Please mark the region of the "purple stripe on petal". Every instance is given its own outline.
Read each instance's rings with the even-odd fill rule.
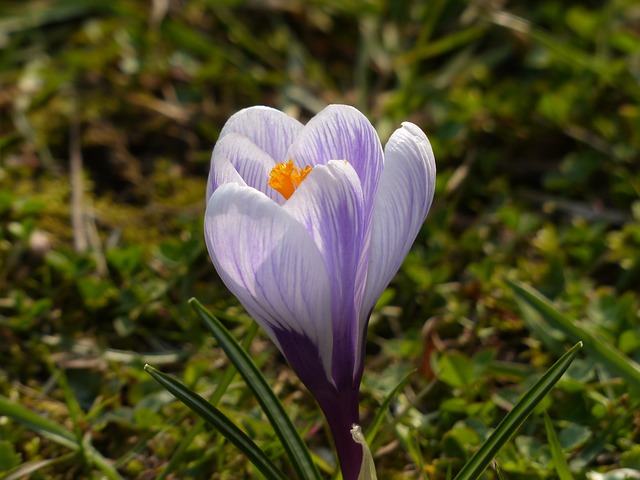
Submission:
[[[240,301],[247,310],[287,355],[286,345],[279,344],[275,330],[295,332],[315,345],[322,359],[321,366],[327,379],[331,379],[331,362],[333,346],[331,323],[331,293],[328,274],[323,259],[306,230],[294,217],[262,193],[252,188],[231,183],[221,186],[211,195],[205,216],[205,237],[209,253],[218,272],[227,287]]]
[[[315,166],[325,164],[331,160],[346,160],[351,164],[357,173],[361,181],[368,218],[383,166],[383,155],[381,143],[375,130],[367,118],[355,108],[344,105],[330,105],[311,119],[295,140],[288,151],[286,157],[293,159],[297,166],[301,167],[307,165]]]
[[[228,166],[225,162],[231,165],[247,185],[264,193],[277,203],[284,203],[282,196],[272,188],[267,185],[269,175],[275,164],[273,158],[246,137],[235,133],[229,133],[217,142],[212,155],[212,167],[210,172],[207,193],[207,199],[217,187],[229,181]]]
[[[283,207],[306,228],[323,258],[327,268],[331,284],[332,313],[333,321],[333,378],[338,386],[352,384],[356,359],[359,355],[356,349],[359,331],[358,324],[359,312],[366,272],[358,267],[363,263],[360,258],[368,256],[366,237],[367,228],[363,195],[358,176],[352,166],[346,162],[334,160],[325,165],[315,167],[296,191]]]
[[[360,339],[364,342],[366,323],[369,315],[379,297],[400,267],[411,247],[425,219],[434,195],[436,170],[434,157],[429,140],[419,127],[409,122],[404,122],[401,128],[395,131],[385,148],[385,164],[375,201],[372,224],[370,257],[365,295],[362,307],[362,328]]]
[[[321,365],[320,356],[316,346],[305,337],[291,331],[274,329],[275,334],[289,363],[316,400],[321,408],[331,429],[344,480],[357,480],[362,460],[362,451],[361,446],[354,442],[350,433],[351,425],[359,423],[359,383],[339,390],[322,375],[317,375]]]
[[[236,169],[226,157],[213,153],[211,160],[211,167],[207,183],[207,187],[206,200],[208,201],[215,190],[220,186],[229,183],[234,183],[240,185],[247,185]]]
[[[264,106],[255,106],[241,110],[229,118],[220,134],[220,139],[231,133],[236,133],[246,137],[273,158],[276,163],[288,160],[286,153],[289,147],[304,126],[300,122],[275,109]]]
[[[308,337],[294,330],[286,329],[277,326],[273,328],[273,332],[282,351],[287,360],[300,379],[314,396],[317,394],[327,394],[325,392],[335,392],[335,387],[331,381],[325,375],[318,375],[318,371],[323,370],[323,359],[316,344],[311,341]]]

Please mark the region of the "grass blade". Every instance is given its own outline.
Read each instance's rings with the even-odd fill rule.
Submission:
[[[0,34],[5,35],[24,30],[35,28],[41,28],[52,23],[69,21],[73,19],[87,15],[96,10],[99,6],[99,2],[95,1],[90,1],[78,2],[74,0],[41,1],[37,7],[27,4],[17,4],[11,8],[3,8],[0,12]]]
[[[558,381],[570,365],[582,346],[582,342],[578,342],[557,361],[524,395],[521,399],[500,423],[496,429],[469,461],[465,465],[455,478],[455,480],[474,480],[479,478],[505,443],[511,438],[537,405]]]
[[[108,479],[117,480],[122,478],[110,462],[105,458],[88,442],[78,443],[80,442],[73,433],[61,425],[34,412],[22,406],[12,402],[7,398],[0,395],[0,416],[7,416],[12,418],[23,424],[37,433],[53,441],[74,451],[78,451],[106,475]]]
[[[399,66],[424,60],[436,56],[441,55],[456,49],[460,49],[464,46],[478,40],[488,29],[487,25],[481,24],[479,25],[473,25],[455,32],[444,37],[420,46],[398,58],[396,64]]]
[[[609,84],[613,83],[615,76],[611,74],[614,70],[611,65],[604,62],[598,57],[587,54],[583,50],[573,47],[566,43],[561,42],[552,35],[541,29],[537,28],[525,19],[503,11],[496,11],[488,15],[488,20],[493,23],[502,27],[512,30],[528,37],[547,48],[556,55],[558,59],[563,61],[572,66],[594,73],[600,77],[600,79]]]
[[[560,444],[556,433],[548,416],[545,411],[544,417],[546,433],[556,472],[558,475],[559,480],[573,480],[573,477],[570,471],[563,451]]]
[[[106,458],[91,444],[87,441],[85,441],[83,446],[84,450],[83,452],[86,458],[109,479],[114,480],[122,480],[122,476],[118,472],[111,461]]]
[[[253,392],[273,427],[290,459],[292,464],[300,479],[311,480],[320,480],[320,476],[316,466],[313,462],[306,446],[289,418],[286,414],[283,407],[254,363],[246,352],[240,346],[218,319],[205,309],[205,307],[193,297],[189,302],[199,316],[205,323],[238,371]]]
[[[58,444],[62,445],[75,451],[80,449],[74,434],[59,424],[36,413],[20,405],[14,403],[4,396],[0,396],[0,416],[7,416],[16,420],[44,437],[48,438]]]
[[[366,441],[368,445],[372,445],[373,442],[391,402],[396,396],[399,390],[407,384],[416,370],[412,370],[405,375],[392,390],[391,390],[377,410],[376,416],[368,429],[366,436]]]
[[[44,460],[38,460],[26,462],[10,470],[3,473],[2,480],[22,480],[26,478],[32,478],[31,475],[44,469],[67,462],[72,461],[77,456],[77,452],[71,452],[69,453],[57,458]]]
[[[516,299],[524,305],[523,314],[527,317],[527,307],[531,307],[535,311],[550,325],[562,331],[573,341],[583,340],[586,351],[595,357],[613,373],[624,378],[637,389],[640,389],[640,365],[614,347],[585,325],[572,321],[555,308],[551,302],[532,288],[516,282],[507,281],[513,289],[516,295]]]
[[[268,480],[286,480],[285,476],[254,442],[221,412],[202,397],[191,390],[179,381],[148,365],[144,365],[145,370],[166,389],[184,403],[191,409],[215,428],[245,454],[248,458]]]
[[[175,451],[170,460],[157,478],[157,480],[165,480],[171,474],[183,457],[189,447],[197,435],[201,432],[204,425],[203,419],[200,419],[182,440]],[[209,401],[214,406],[218,403],[235,377],[237,372],[233,366],[226,369],[222,377]],[[257,332],[257,324],[254,322],[248,330],[243,339],[243,347],[248,348]]]

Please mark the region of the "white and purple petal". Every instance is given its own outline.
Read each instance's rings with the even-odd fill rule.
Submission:
[[[306,228],[323,258],[331,281],[332,325],[326,325],[333,330],[333,377],[337,384],[353,382],[353,369],[357,359],[356,350],[358,332],[358,320],[366,273],[364,266],[368,257],[368,228],[365,216],[365,207],[362,189],[358,175],[350,164],[341,160],[333,160],[324,165],[316,166],[283,207]]]
[[[215,148],[211,160],[211,168],[209,174],[207,183],[206,198],[207,203],[215,190],[222,185],[231,183],[246,186],[246,183],[229,159],[225,156],[221,155],[215,155]]]
[[[331,160],[345,160],[351,164],[358,175],[362,186],[366,212],[368,218],[383,166],[383,155],[381,143],[375,130],[367,118],[355,108],[344,105],[330,105],[324,109],[311,119],[297,137],[286,154],[286,158],[292,158],[298,167],[322,165],[327,163]]]
[[[211,166],[207,188],[207,200],[220,185],[231,182],[245,184],[262,192],[278,203],[284,203],[283,196],[267,185],[270,172],[276,164],[273,158],[248,138],[237,133],[229,133],[217,142],[212,154]],[[238,181],[238,175],[242,179],[242,183]]]
[[[246,137],[273,158],[276,163],[288,160],[286,156],[287,150],[304,126],[300,122],[280,111],[266,106],[253,106],[239,111],[230,117],[224,126],[220,134],[220,139],[231,133],[236,133]]]
[[[393,133],[385,148],[385,163],[374,205],[373,212],[368,274],[361,314],[361,333],[359,337],[363,343],[367,319],[378,298],[397,272],[410,249],[425,219],[433,200],[436,170],[434,156],[429,140],[420,128],[409,122],[404,122],[401,127]],[[358,348],[364,348],[361,343]]]
[[[306,229],[289,213],[262,193],[250,187],[230,183],[219,187],[211,196],[205,216],[205,235],[207,246],[215,267],[225,284],[280,348],[304,382],[315,376],[330,379],[333,338],[332,329],[326,327],[331,324],[331,292],[329,276],[323,259]],[[306,365],[298,349],[306,341],[305,347],[314,346],[315,350],[308,350]],[[314,358],[322,363],[313,363]]]

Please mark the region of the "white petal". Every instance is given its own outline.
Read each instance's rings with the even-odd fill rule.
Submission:
[[[303,127],[300,122],[278,110],[264,106],[254,106],[239,111],[229,118],[220,134],[220,139],[231,133],[236,133],[246,137],[273,158],[276,163],[287,161],[286,154],[289,147]]]
[[[275,160],[248,138],[236,133],[229,133],[218,140],[212,154],[211,167],[207,189],[207,198],[222,184],[230,182],[248,185],[264,193],[278,203],[283,203],[282,196],[272,188],[267,186],[269,175],[275,164]],[[238,175],[243,180],[238,182]]]
[[[287,356],[287,346],[278,341],[276,331],[290,331],[307,338],[318,348],[325,373],[330,379],[332,350],[331,307],[329,279],[323,259],[303,226],[281,207],[257,190],[232,183],[220,186],[212,195],[209,201],[205,217],[205,238],[209,252],[217,271],[227,287],[241,302],[247,310]]]
[[[395,131],[385,148],[385,162],[376,197],[373,212],[369,265],[365,295],[363,303],[362,314],[368,316],[380,295],[395,275],[409,251],[425,219],[434,195],[436,166],[433,152],[429,141],[420,128],[409,122],[404,122],[401,128]]]

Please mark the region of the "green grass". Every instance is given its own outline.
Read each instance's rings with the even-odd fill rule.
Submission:
[[[244,106],[267,103],[305,121],[327,103],[350,103],[364,111],[385,141],[404,119],[421,125],[433,144],[439,171],[433,208],[407,260],[374,311],[370,326],[361,404],[363,430],[376,426],[371,445],[380,478],[453,478],[531,385],[577,340],[586,344],[563,378],[499,454],[488,478],[579,478],[623,468],[640,469],[639,313],[640,253],[640,96],[638,92],[640,36],[633,23],[638,14],[633,0],[575,5],[546,0],[525,5],[435,1],[431,2],[336,1],[245,2],[237,0],[191,0],[154,11],[164,2],[46,0],[2,3],[0,17],[0,477],[41,479],[84,478],[153,478],[170,473],[177,478],[261,478],[249,461],[213,430],[206,428],[142,369],[148,362],[210,399],[249,436],[288,479],[296,475],[252,393],[241,380],[228,374],[229,362],[187,303],[194,295],[223,320],[237,340],[252,336],[255,327],[215,274],[201,238],[205,184],[211,150],[227,117]],[[259,331],[248,349],[311,451],[323,478],[334,475],[332,449],[317,407],[265,335]],[[83,195],[72,209],[73,191]]]

